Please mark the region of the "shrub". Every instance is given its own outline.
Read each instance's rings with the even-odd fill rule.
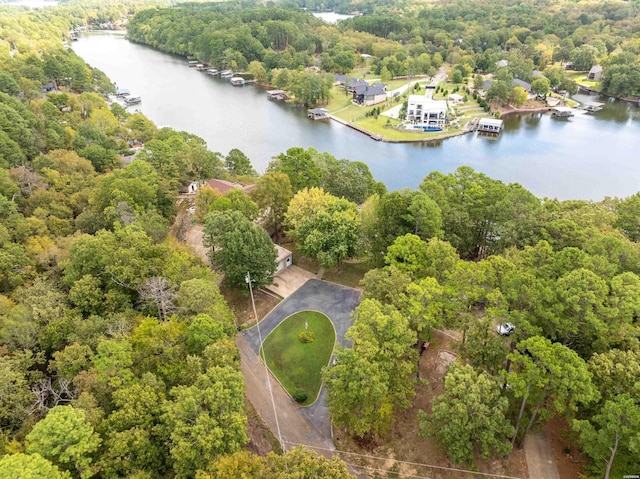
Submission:
[[[299,332],[298,339],[303,343],[310,343],[314,341],[315,340],[315,336],[313,332],[309,331],[304,331],[300,333]]]
[[[305,402],[306,401],[308,397],[308,393],[304,390],[300,388],[297,388],[293,393],[293,398],[296,402],[301,403]]]

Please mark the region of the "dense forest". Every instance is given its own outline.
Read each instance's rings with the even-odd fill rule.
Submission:
[[[266,8],[246,2],[188,6],[144,11],[132,18],[128,28],[130,38],[173,53],[195,56],[218,67],[233,68],[254,74],[259,81],[268,81],[282,88],[314,80],[322,92],[321,75],[310,73],[309,67],[317,67],[323,72],[348,73],[364,62],[362,54],[371,55],[369,69],[373,75],[381,75],[384,68],[391,77],[434,73],[444,62],[470,72],[495,72],[497,61],[508,60],[508,66],[503,73],[528,82],[532,82],[534,70],[543,71],[553,87],[563,89],[564,64],[570,63],[573,70],[586,71],[599,64],[604,67],[603,90],[611,95],[623,97],[640,95],[640,53],[637,40],[640,27],[638,2],[615,1],[598,3],[588,1],[570,2],[488,2],[477,0],[473,2],[408,3],[402,8],[388,8],[382,3],[369,14],[356,16],[335,26],[324,24],[305,11],[286,9]]]
[[[223,278],[229,288],[243,288],[247,269],[258,285],[270,282],[275,268],[271,239],[286,233],[301,254],[330,270],[355,257],[371,267],[362,280],[363,297],[348,335],[352,347],[338,349],[334,362],[323,371],[333,423],[358,439],[383,438],[398,416],[415,398],[418,347],[441,327],[461,332],[460,359],[448,369],[444,393],[414,419],[422,435],[435,437],[454,463],[472,467],[478,458],[498,458],[522,444],[524,436],[558,415],[568,421],[571,437],[591,460],[586,473],[614,478],[634,469],[640,449],[640,194],[594,202],[539,199],[516,183],[507,185],[463,166],[452,174],[431,173],[417,189],[387,192],[362,163],[339,159],[313,149],[291,148],[276,157],[260,177],[242,152],[214,153],[196,135],[157,127],[140,113],[131,113],[106,99],[114,85],[63,45],[71,27],[115,19],[142,6],[116,1],[105,10],[76,4],[29,13],[15,10],[0,15],[0,477],[39,478],[193,478],[351,477],[345,464],[302,449],[259,456],[247,452],[247,420],[234,317],[218,286]],[[495,5],[493,13],[459,4],[410,5],[385,25],[375,15],[358,17],[338,27],[326,26],[306,13],[283,9],[239,8],[235,3],[140,11],[131,22],[131,37],[182,54],[265,67],[265,75],[299,70],[319,55],[327,71],[349,71],[359,52],[373,54],[378,68],[405,68],[422,58],[426,72],[442,61],[490,70],[493,59],[513,54],[513,66],[545,68],[555,60],[567,60],[586,45],[599,51],[597,58],[637,58],[637,20],[631,3],[590,5],[583,18],[573,15],[586,5],[579,1],[545,9],[510,3]],[[170,234],[181,184],[213,177],[257,184],[249,196],[237,190],[222,195],[202,187],[196,197],[196,219],[202,224],[213,270]],[[509,337],[496,334],[495,326],[508,323],[516,327]],[[491,21],[495,28],[483,34],[478,26]],[[470,27],[455,32],[464,17]]]

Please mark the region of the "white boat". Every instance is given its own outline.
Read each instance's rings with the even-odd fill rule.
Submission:
[[[244,86],[245,82],[245,79],[241,77],[234,77],[230,78],[230,83],[234,86]]]
[[[203,64],[197,64],[196,66],[196,70],[200,71],[204,71],[206,68],[207,67]]]
[[[206,73],[209,75],[215,76],[219,74],[220,73],[219,70],[211,68],[209,69],[207,69]]]
[[[141,103],[141,97],[137,96],[133,97],[128,97],[124,99],[124,102],[127,106]]]
[[[234,75],[232,71],[230,70],[225,70],[220,73],[221,78],[224,78],[228,79],[232,78]]]

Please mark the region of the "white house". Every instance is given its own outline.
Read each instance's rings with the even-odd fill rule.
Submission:
[[[414,126],[437,129],[443,129],[446,122],[447,102],[443,100],[434,100],[423,95],[410,95],[408,99],[407,114],[407,118]]]

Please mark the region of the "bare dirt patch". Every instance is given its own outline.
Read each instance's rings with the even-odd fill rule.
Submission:
[[[257,413],[250,401],[245,396],[245,412],[248,419],[247,434],[249,438],[249,442],[245,447],[245,449],[255,454],[263,456],[272,451],[280,451],[280,447],[277,439],[269,429],[262,419]]]
[[[235,316],[236,326],[248,326],[255,323],[251,298],[248,290],[229,288],[221,285],[220,290],[225,298],[229,307]],[[259,289],[254,289],[254,298],[258,317],[263,318],[280,302],[280,298],[272,294]]]
[[[577,445],[572,440],[572,434],[570,426],[564,418],[555,417],[546,424],[544,429],[555,457],[556,462],[560,478],[577,478],[584,474],[583,468],[589,461],[582,456]]]

